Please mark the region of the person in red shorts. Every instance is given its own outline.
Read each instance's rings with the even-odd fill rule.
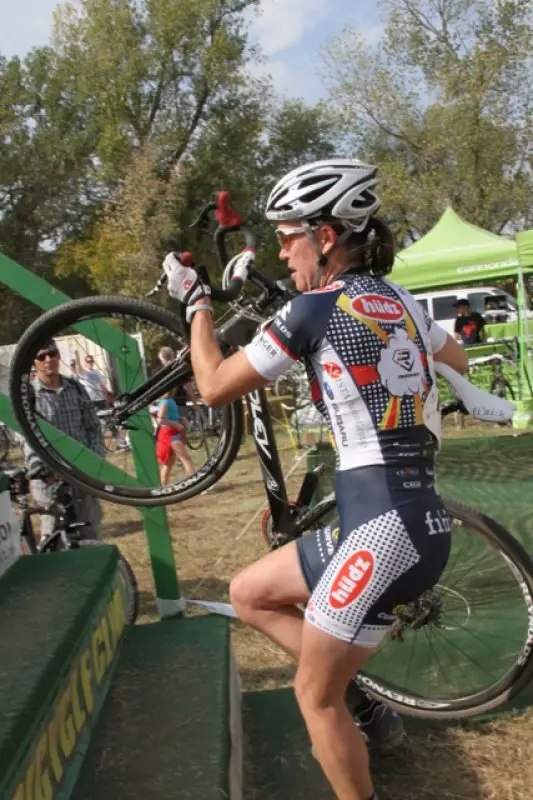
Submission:
[[[181,462],[187,476],[191,476],[196,471],[188,454],[185,442],[185,426],[176,403],[168,391],[158,402],[157,413],[156,454],[160,467],[161,485],[166,486],[169,480],[170,474],[176,458]]]

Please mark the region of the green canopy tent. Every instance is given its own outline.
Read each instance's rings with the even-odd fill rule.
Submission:
[[[516,240],[491,233],[465,221],[448,207],[434,227],[422,238],[397,254],[391,278],[398,283],[411,291],[436,288],[513,277],[520,271],[533,273],[533,229],[517,235]]]
[[[528,319],[524,311],[528,306],[523,274],[533,272],[533,229],[518,233],[515,239],[494,234],[467,222],[448,207],[434,227],[422,238],[397,254],[391,276],[392,280],[412,291],[426,290],[513,278],[517,279],[517,297],[519,308],[519,339],[520,359],[527,385],[532,386],[532,367],[527,343],[529,339]]]

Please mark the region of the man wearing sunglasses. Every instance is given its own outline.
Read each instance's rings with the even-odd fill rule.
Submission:
[[[34,360],[35,378],[32,382],[32,387],[35,392],[36,406],[38,413],[57,428],[85,445],[102,457],[105,451],[99,422],[90,399],[85,389],[75,379],[64,377],[60,372],[60,355],[58,346],[54,340],[49,340],[39,349]],[[99,538],[101,518],[101,508],[99,500],[91,495],[73,487],[73,497],[78,521],[87,523],[87,527],[81,529],[86,538]],[[40,475],[31,482],[32,493],[37,503],[47,505],[52,499],[51,484],[56,480],[55,476],[48,474],[46,478],[42,476],[46,469],[33,451],[25,444],[24,451],[26,469],[30,475]],[[53,533],[54,519],[53,515],[41,515],[41,538]]]

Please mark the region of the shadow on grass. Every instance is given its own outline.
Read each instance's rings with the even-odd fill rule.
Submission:
[[[291,689],[245,693],[243,700],[243,714],[245,734],[245,797],[254,800],[334,800],[334,795],[310,751],[309,739]],[[406,724],[409,736],[405,744],[388,754],[371,753],[372,771],[379,800],[443,800],[447,798],[458,800],[485,800],[486,796],[475,773],[469,766],[452,728],[435,728],[409,719]]]
[[[133,534],[137,534],[144,531],[143,521],[140,517],[134,520],[125,520],[114,522],[106,523],[104,529],[104,537],[105,541],[119,538]]]

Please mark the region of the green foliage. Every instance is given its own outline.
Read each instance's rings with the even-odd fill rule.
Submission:
[[[531,57],[533,53],[533,8],[528,0],[383,0],[382,7],[387,19],[383,40],[374,47],[367,46],[352,28],[328,46],[324,59],[331,90],[330,101],[341,121],[350,129],[353,146],[382,166],[384,207],[404,243],[408,243],[431,228],[448,204],[473,223],[500,233],[533,225],[533,210],[531,168],[531,97],[527,88],[531,81]]]

